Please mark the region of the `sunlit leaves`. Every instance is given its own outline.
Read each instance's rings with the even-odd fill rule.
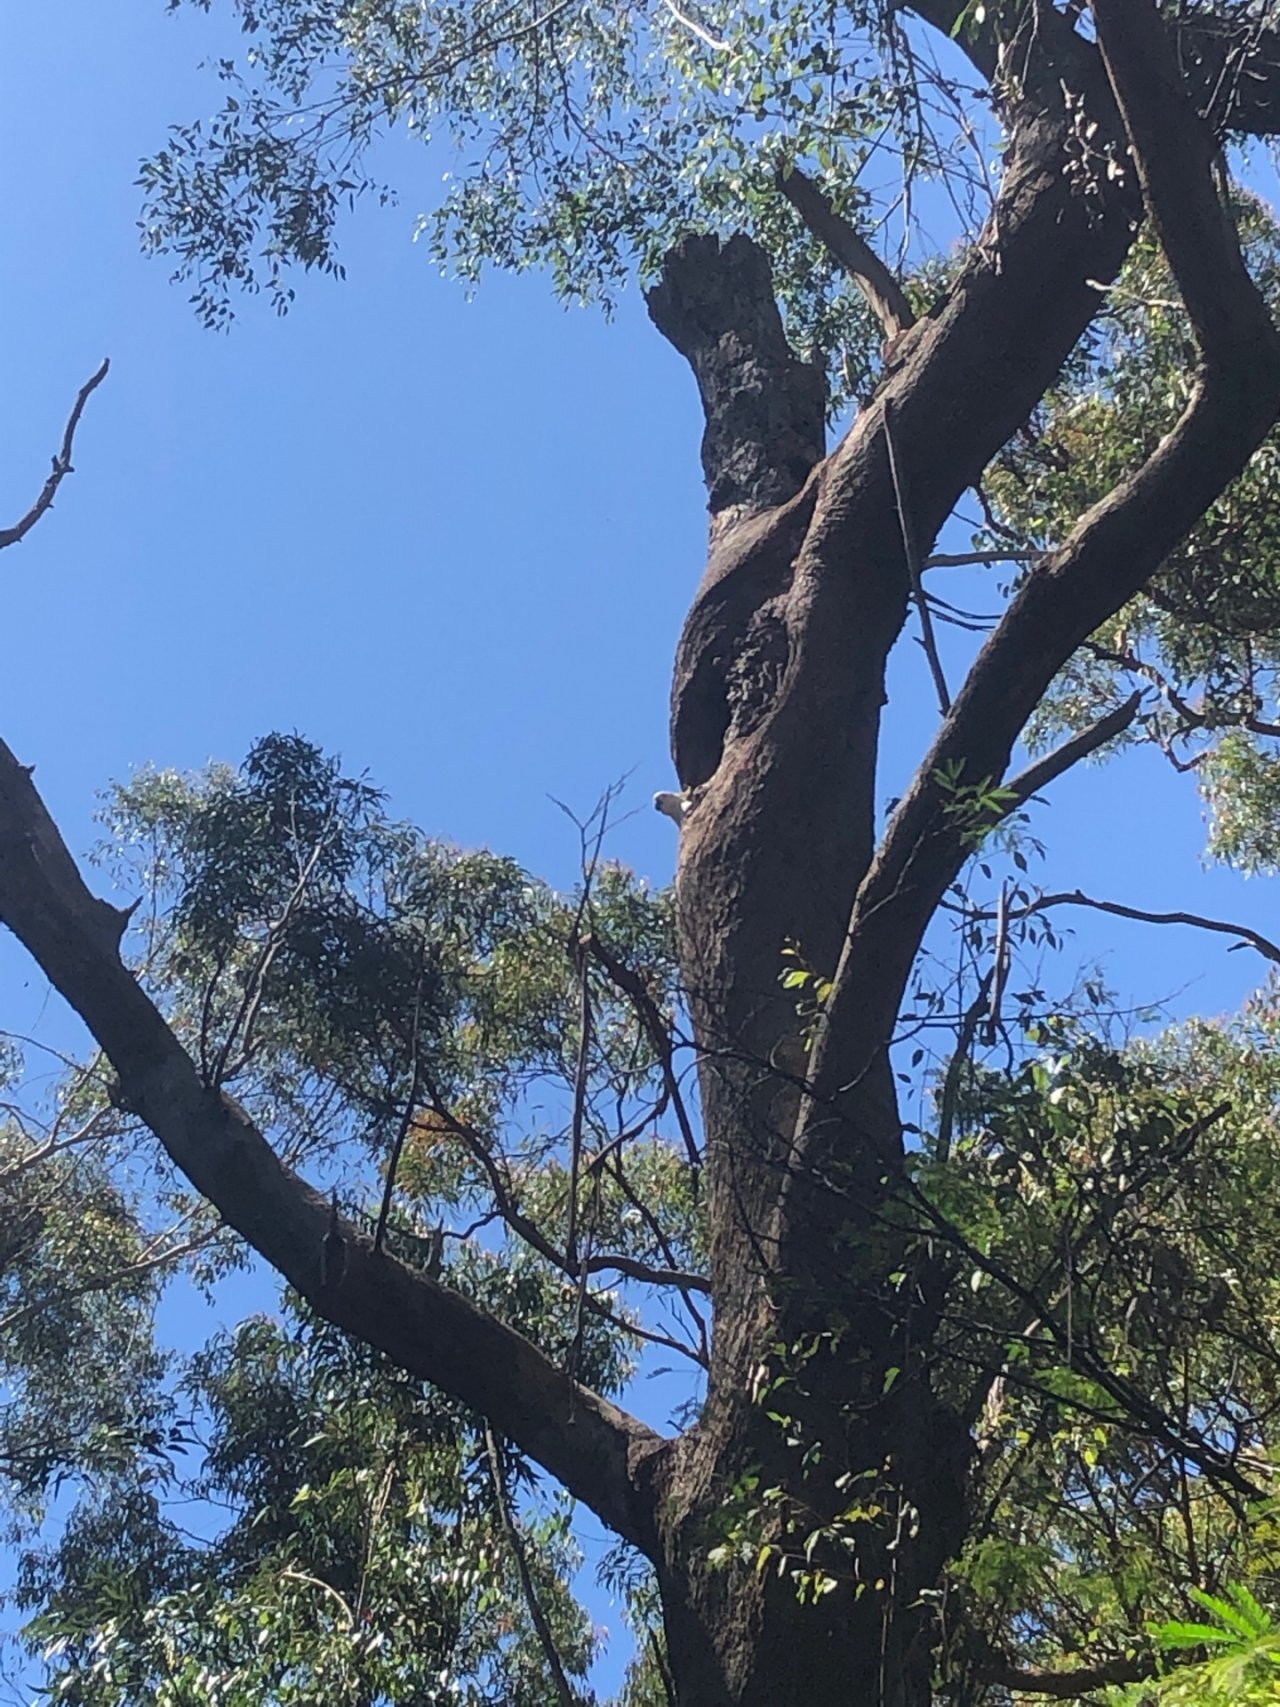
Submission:
[[[487,266],[546,268],[563,296],[609,303],[629,277],[652,277],[665,251],[686,232],[747,230],[768,248],[797,346],[832,369],[839,398],[864,383],[878,337],[861,300],[775,189],[775,174],[793,162],[807,161],[840,211],[866,223],[889,219],[907,246],[902,182],[948,174],[951,195],[969,223],[986,196],[979,142],[952,110],[956,88],[928,54],[919,56],[881,0],[861,0],[840,10],[789,0],[737,7],[720,0],[612,0],[603,8],[569,0],[455,0],[423,7],[390,0],[277,1],[236,7],[245,38],[244,59],[221,64],[227,95],[215,119],[173,128],[166,144],[142,168],[144,244],[174,257],[202,315],[216,325],[230,316],[233,291],[265,288],[281,309],[291,300],[290,267],[337,272],[336,223],[341,209],[358,195],[388,195],[363,163],[380,159],[374,144],[393,128],[433,146],[429,174],[443,189],[419,216],[418,232],[442,267],[475,281]]]
[[[93,1707],[169,1702],[187,1707],[302,1707],[302,1703],[417,1699],[475,1707],[496,1699],[537,1707],[554,1700],[544,1655],[531,1628],[478,1420],[323,1325],[292,1313],[283,1324],[257,1317],[215,1340],[192,1364],[185,1389],[207,1421],[204,1465],[162,1489],[164,1504],[125,1480],[74,1518],[60,1546],[28,1566],[23,1599],[43,1608],[31,1632],[48,1655],[51,1700]],[[577,1562],[563,1507],[530,1505],[528,1470],[509,1454],[504,1482],[517,1490],[535,1585],[566,1671],[580,1678],[593,1654],[593,1635],[565,1582]],[[181,1521],[194,1497],[219,1518],[214,1535],[199,1542]]]
[[[1240,479],[1207,512],[1141,596],[1118,614],[1069,664],[1036,717],[1036,738],[1092,720],[1133,685],[1149,689],[1146,707],[1127,739],[1147,738],[1182,768],[1194,768],[1212,813],[1211,852],[1245,869],[1273,869],[1280,857],[1276,809],[1280,701],[1277,697],[1280,621],[1280,444],[1273,436],[1257,451]],[[1118,283],[1100,296],[1096,326],[1033,422],[989,471],[986,489],[1000,519],[1030,545],[1060,544],[1083,514],[1152,453],[1185,405],[1197,380],[1195,346],[1171,276],[1152,234],[1141,236]],[[1250,269],[1274,305],[1280,306],[1280,235],[1263,204],[1237,192],[1234,207]]]
[[[1258,999],[1235,1026],[1195,1025],[1157,1041],[1115,1050],[1066,1020],[1043,1034],[1014,1076],[980,1075],[964,1100],[952,1166],[922,1166],[921,1182],[959,1234],[963,1270],[983,1277],[966,1302],[955,1292],[955,1380],[970,1389],[988,1506],[958,1569],[972,1614],[996,1643],[1034,1663],[1152,1653],[1149,1623],[1183,1613],[1185,1585],[1266,1579],[1280,1566],[1273,1523],[1216,1487],[1213,1462],[1237,1464],[1265,1495],[1279,1442],[1280,1293],[1273,1260],[1280,1232],[1272,1207],[1280,1198],[1274,991]],[[1159,1420],[1148,1433],[1130,1425],[1134,1407]],[[974,1372],[975,1349],[991,1336],[985,1372]]]

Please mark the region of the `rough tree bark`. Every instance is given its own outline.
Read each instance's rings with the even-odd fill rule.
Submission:
[[[342,1279],[326,1282],[320,1260],[330,1213],[216,1085],[206,1084],[118,955],[124,921],[85,889],[24,768],[0,746],[0,914],[92,1030],[119,1076],[120,1092],[208,1200],[324,1315],[474,1406],[656,1565],[679,1707],[818,1707],[838,1701],[922,1707],[931,1697],[931,1592],[966,1535],[970,1418],[950,1412],[936,1393],[930,1347],[950,1277],[944,1260],[922,1254],[888,1052],[900,1002],[929,920],[971,846],[954,806],[956,784],[1023,800],[1134,717],[1135,699],[1020,777],[1007,774],[1018,736],[1046,687],[1080,642],[1131,597],[1244,464],[1280,414],[1280,340],[1247,273],[1214,184],[1215,127],[1280,130],[1280,38],[1200,12],[1175,36],[1151,0],[1092,0],[1096,42],[1050,5],[1031,0],[967,41],[974,68],[991,82],[1010,143],[997,208],[944,301],[902,338],[892,368],[841,444],[824,452],[822,379],[789,349],[763,254],[747,239],[691,238],[671,255],[649,305],[654,322],[691,364],[707,416],[703,455],[711,512],[711,553],[678,649],[673,698],[674,757],[687,798],[677,882],[683,968],[700,1049],[715,1328],[707,1402],[697,1425],[668,1441],[577,1384],[531,1344],[345,1226]],[[876,845],[876,762],[887,658],[909,615],[913,571],[956,503],[1049,387],[1121,264],[1144,213],[1155,222],[1187,306],[1201,355],[1193,398],[1170,436],[1023,583],[940,723],[934,743]],[[731,1491],[749,1469],[783,1493],[759,1534],[782,1549],[862,1502],[854,1554],[817,1546],[841,1587],[808,1605],[776,1573],[710,1568],[707,1555]],[[808,1052],[778,972],[788,940],[833,984]],[[951,34],[963,0],[920,0],[918,19]],[[893,331],[904,318],[881,279],[869,281]],[[757,1402],[762,1373],[787,1375],[770,1407]],[[786,1433],[823,1450],[805,1467]],[[780,1407],[793,1419],[784,1432],[765,1413]]]

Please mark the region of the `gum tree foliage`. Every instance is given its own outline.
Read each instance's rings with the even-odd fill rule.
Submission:
[[[187,1258],[210,1293],[233,1255],[168,1175],[113,1190],[140,1138],[100,1060],[71,1078],[41,1147],[31,1138],[26,1172],[43,1195],[13,1200],[3,1370],[13,1396],[3,1421],[12,1538],[22,1546],[17,1597],[52,1700],[82,1703],[376,1701],[580,1701],[597,1637],[567,1587],[578,1562],[565,1501],[547,1498],[529,1459],[478,1415],[332,1327],[290,1293],[279,1318],[254,1317],[187,1358],[153,1349],[156,1286]],[[382,1246],[521,1330],[601,1392],[626,1384],[640,1344],[629,1307],[604,1275],[587,1296],[549,1240],[501,1242],[502,1222],[554,1227],[569,1191],[561,1124],[582,1055],[581,980],[563,953],[572,923],[589,919],[644,972],[655,1009],[673,985],[669,901],[600,863],[581,895],[559,899],[509,860],[455,851],[388,819],[380,795],[294,736],[261,741],[243,766],[190,779],[146,771],[109,800],[104,863],[150,901],[135,947],[150,988],[206,1073],[225,1051],[223,1071],[283,1154],[331,1174],[335,1196],[376,1229],[387,1155],[398,1148],[397,1192],[381,1234]],[[688,1166],[651,1127],[663,1093],[646,1032],[596,968],[582,1126],[592,1145],[586,1236],[635,1266],[697,1267],[703,1250]],[[60,1536],[40,1544],[41,1497],[59,1485],[80,1493]],[[65,1150],[86,1157],[74,1175],[49,1159]],[[614,1121],[642,1127],[621,1156]],[[161,1229],[164,1209],[183,1211],[179,1233]]]
[[[1036,802],[1068,768],[1118,742],[1145,742],[1199,775],[1213,806],[1215,851],[1254,870],[1274,864],[1277,732],[1271,534],[1280,368],[1273,225],[1231,178],[1243,142],[1280,131],[1280,25],[1262,0],[931,0],[810,7],[354,4],[239,4],[246,43],[215,121],[177,130],[144,169],[146,241],[173,256],[214,324],[242,286],[288,301],[290,267],[334,269],[337,212],[376,175],[368,144],[392,125],[450,145],[451,187],[425,227],[438,258],[470,280],[488,264],[550,268],[558,290],[603,300],[638,273],[655,327],[689,360],[704,408],[710,554],[676,654],[671,736],[684,804],[674,899],[658,902],[600,864],[587,829],[582,894],[561,901],[492,856],[450,856],[386,822],[373,795],[298,742],[265,742],[241,777],[144,781],[122,804],[163,848],[155,940],[85,889],[22,766],[0,752],[0,914],[87,1023],[114,1074],[113,1102],[154,1132],[172,1165],[327,1323],[454,1401],[593,1512],[631,1552],[616,1565],[655,1620],[638,1688],[688,1707],[1082,1698],[1151,1676],[1161,1659],[1149,1622],[1187,1620],[1183,1584],[1269,1629],[1236,1594],[1271,1592],[1275,1391],[1274,992],[1232,1025],[1138,1043],[1116,1030],[1097,979],[1047,992],[1033,970],[1063,908],[1108,899],[1040,893],[1032,875]],[[622,1366],[591,1361],[592,1334],[686,1352],[706,1384],[678,1431],[664,1435],[621,1407]],[[876,774],[888,657],[904,634],[920,641],[917,694],[937,705],[936,730],[903,796],[883,815]],[[529,1315],[471,1285],[461,1255],[492,1240],[562,1290]],[[939,533],[968,518],[983,617],[947,597]],[[548,1686],[580,1655],[569,1610],[538,1641]],[[925,245],[924,199],[954,211],[944,251]],[[936,641],[944,621],[975,636],[961,671]],[[1189,917],[1280,960],[1256,930]]]

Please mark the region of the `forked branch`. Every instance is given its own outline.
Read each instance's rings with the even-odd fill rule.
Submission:
[[[1168,38],[1152,0],[1095,0],[1094,11],[1104,59],[1122,111],[1146,201],[1183,293],[1203,359],[1192,398],[1174,429],[1144,464],[1084,516],[1063,546],[1031,571],[982,651],[893,818],[858,897],[814,1056],[815,1097],[811,1118],[860,1073],[868,1055],[885,1045],[927,922],[971,848],[971,827],[955,809],[957,780],[976,791],[994,786],[1005,774],[1014,744],[1049,683],[1077,648],[1139,590],[1242,468],[1280,416],[1280,339],[1219,203],[1212,172],[1216,144],[1183,95]]]

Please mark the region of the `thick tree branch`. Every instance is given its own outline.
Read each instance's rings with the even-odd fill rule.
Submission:
[[[110,364],[105,357],[98,370],[80,389],[67,422],[59,451],[53,457],[51,471],[36,501],[18,523],[8,528],[0,528],[0,549],[19,543],[52,506],[61,483],[67,474],[74,472],[72,457],[75,434],[88,398],[107,376]]]
[[[893,340],[915,324],[916,317],[897,279],[853,225],[838,213],[822,189],[796,165],[778,172],[776,185],[798,213],[805,226],[820,240],[834,259],[860,287],[888,339]]]
[[[818,369],[800,361],[787,343],[764,250],[743,235],[722,243],[712,235],[688,238],[666,256],[660,282],[646,294],[647,309],[656,327],[689,362],[698,383],[706,424],[701,453],[712,516],[727,512],[730,519],[785,502],[798,491],[823,453],[825,438],[825,379]]]
[[[1192,399],[1173,431],[1144,465],[1084,516],[1064,546],[1031,572],[978,659],[889,827],[858,898],[815,1053],[815,1114],[859,1073],[858,1062],[885,1045],[926,924],[968,852],[966,826],[956,808],[958,778],[978,796],[1003,778],[1017,736],[1058,670],[1095,629],[1132,597],[1242,468],[1280,414],[1280,340],[1218,202],[1212,175],[1214,139],[1186,102],[1172,67],[1171,50],[1152,0],[1096,0],[1095,15],[1107,66],[1122,107],[1147,201],[1187,303],[1204,359]]]
[[[1276,339],[1263,298],[1250,280],[1235,232],[1214,175],[1218,149],[1211,130],[1192,114],[1166,29],[1151,0],[1091,0],[1104,62],[1136,161],[1145,200],[1174,275],[1200,349],[1208,363],[1226,365],[1259,336],[1274,346]]]
[[[742,1385],[755,1353],[737,1327],[750,1319],[738,1300],[760,1284],[762,1239],[781,1260],[804,1255],[769,1239],[780,1188],[797,1179],[794,1136],[807,1057],[799,1060],[795,1004],[778,978],[780,943],[795,939],[814,968],[834,968],[873,852],[880,722],[886,661],[907,616],[911,589],[884,430],[886,405],[919,551],[925,555],[957,502],[1037,403],[1099,307],[1096,282],[1118,272],[1142,209],[1135,184],[1108,180],[1088,199],[1062,168],[1081,108],[1096,125],[1100,146],[1119,138],[1119,121],[1097,54],[1049,8],[1045,29],[1062,50],[1055,77],[1005,107],[1012,135],[996,211],[968,255],[947,298],[910,333],[910,349],[837,449],[808,473],[794,496],[762,514],[748,504],[713,521],[711,559],[680,642],[673,691],[673,744],[679,778],[691,801],[681,829],[678,884],[682,965],[699,1047],[712,1228],[711,1275],[719,1306],[714,1355],[730,1387]],[[901,1161],[901,1129],[882,1039],[853,1028],[850,1072],[833,1069],[832,1084],[857,1079],[863,1093],[867,1190]],[[739,335],[713,315],[703,336],[682,341],[708,403],[708,372],[736,351]],[[699,301],[690,265],[723,265],[723,252],[709,245],[676,253],[684,300]],[[704,454],[730,413],[736,380],[729,369],[724,410],[709,410]],[[813,833],[815,788],[838,806]],[[681,313],[674,331],[703,325],[703,317]],[[777,323],[757,310],[749,325]]]
[[[194,1064],[118,954],[126,915],[90,895],[26,770],[0,741],[0,916],[87,1025],[118,1075],[120,1101],[143,1119],[193,1186],[323,1317],[389,1355],[401,1367],[472,1405],[621,1534],[645,1551],[653,1548],[653,1519],[643,1487],[644,1464],[664,1446],[661,1437],[607,1400],[576,1384],[532,1343],[461,1296],[403,1264],[346,1221],[336,1227],[344,1258],[339,1277],[326,1283],[323,1258],[331,1211],[323,1197],[283,1164],[242,1108],[200,1078]]]

